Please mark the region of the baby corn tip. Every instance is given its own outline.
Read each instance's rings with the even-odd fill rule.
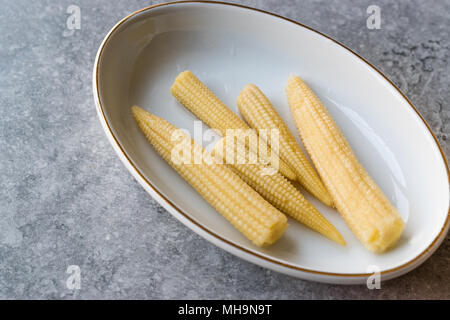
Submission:
[[[144,121],[154,120],[155,118],[156,117],[152,114],[151,114],[142,108],[138,106],[135,105],[131,107],[131,112],[136,121],[139,123],[139,121]]]
[[[344,239],[340,233],[337,233],[330,237],[330,239],[343,246],[346,246],[346,243]]]
[[[131,107],[131,112],[133,116],[136,120],[145,113],[145,110],[141,108],[138,106],[135,105]]]

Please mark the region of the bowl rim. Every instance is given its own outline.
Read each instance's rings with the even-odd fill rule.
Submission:
[[[419,117],[422,121],[433,138],[440,152],[441,157],[445,165],[449,185],[450,183],[450,170],[444,153],[435,135],[426,121],[402,91],[386,76],[373,65],[364,58],[343,44],[327,35],[308,26],[296,21],[268,11],[239,4],[219,1],[199,0],[181,0],[161,3],[145,7],[134,12],[121,19],[116,25],[112,27],[103,40],[98,50],[95,60],[93,71],[93,87],[94,99],[96,103],[97,112],[105,130],[117,152],[121,153],[135,172],[147,186],[166,202],[169,206],[175,210],[191,223],[205,232],[220,242],[233,248],[242,253],[246,253],[255,258],[264,260],[274,266],[287,268],[292,271],[298,271],[314,275],[319,275],[342,278],[352,278],[369,277],[374,273],[337,273],[313,270],[282,262],[259,253],[255,252],[224,238],[200,223],[191,218],[189,214],[177,206],[165,196],[142,174],[129,157],[113,132],[105,115],[101,101],[98,84],[99,72],[99,63],[101,59],[104,48],[115,31],[124,23],[133,17],[143,12],[165,6],[184,4],[209,4],[235,7],[251,11],[265,14],[294,24],[307,29],[331,41],[345,49],[365,63],[373,70],[383,77],[406,101]],[[428,259],[440,245],[444,239],[449,228],[450,220],[450,204],[447,217],[440,231],[427,248],[413,258],[399,266],[379,272],[381,276],[392,274],[397,271],[405,271],[398,275],[405,273],[418,266]],[[236,253],[227,250],[226,246],[221,248],[234,254]]]

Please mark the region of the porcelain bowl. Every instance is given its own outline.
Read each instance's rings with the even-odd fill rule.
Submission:
[[[382,280],[394,278],[416,268],[433,253],[445,237],[449,226],[449,184],[447,164],[438,144],[427,124],[408,100],[389,80],[366,61],[336,41],[299,23],[263,11],[230,4],[194,2],[178,2],[152,6],[138,11],[121,20],[108,34],[99,48],[94,68],[93,85],[98,114],[106,134],[118,155],[132,175],[166,210],[199,235],[230,253],[266,268],[308,280],[345,284],[365,283],[372,273],[379,272]],[[286,100],[284,90],[289,74],[299,74],[320,97],[342,130],[361,162],[399,211],[407,225],[400,240],[392,250],[378,255],[365,250],[336,211],[307,196],[314,204],[340,231],[348,243],[345,247],[336,244],[293,221],[283,237],[274,245],[263,248],[255,247],[209,205],[167,164],[155,152],[142,135],[130,113],[130,106],[136,104],[180,127],[193,133],[196,118],[171,96],[169,89],[177,74],[186,69],[190,70],[209,86],[233,111],[237,112],[236,97],[246,84],[255,83],[265,92],[296,137],[298,137]]]

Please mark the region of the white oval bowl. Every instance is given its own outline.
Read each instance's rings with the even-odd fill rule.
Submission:
[[[307,280],[345,284],[365,283],[373,271],[380,270],[382,280],[394,278],[416,268],[433,253],[445,237],[449,226],[449,184],[447,164],[436,140],[428,126],[404,95],[384,76],[366,61],[335,41],[299,23],[271,14],[242,6],[222,3],[179,2],[156,5],[140,10],[121,20],[108,34],[99,48],[94,68],[93,85],[98,114],[107,136],[124,164],[136,179],[166,210],[199,235],[236,256],[270,269]],[[284,236],[275,245],[265,248],[255,247],[209,205],[167,164],[158,156],[142,135],[130,113],[130,105],[137,104],[192,133],[194,117],[171,96],[169,89],[177,73],[190,69],[215,92],[236,113],[235,99],[246,83],[255,83],[266,93],[291,130],[298,138],[283,91],[289,74],[298,74],[308,83],[329,109],[362,163],[400,212],[406,223],[405,231],[396,247],[384,254],[378,255],[366,251],[346,225],[337,212],[308,197],[327,218],[339,229],[348,243],[342,247],[292,221]]]

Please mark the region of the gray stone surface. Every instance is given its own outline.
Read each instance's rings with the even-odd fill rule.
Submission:
[[[364,286],[339,286],[307,282],[272,272],[241,260],[205,241],[174,219],[145,192],[124,168],[106,139],[96,115],[91,88],[91,72],[96,51],[107,31],[123,16],[150,4],[150,1],[90,1],[86,0],[38,1],[3,1],[0,16],[0,173],[0,298],[47,299],[214,298],[288,299],[387,298],[450,298],[450,242],[448,238],[431,258],[416,270],[398,279],[383,283],[381,290],[369,290]],[[408,96],[433,128],[447,156],[450,151],[449,33],[450,1],[375,1],[381,8],[381,30],[367,30],[366,25],[366,9],[373,1],[247,1],[242,3],[274,12],[299,21],[331,36],[353,49],[388,75]],[[82,290],[69,290],[66,286],[66,268],[72,264],[81,266]],[[66,29],[67,7],[72,4],[81,6],[81,29],[71,33]]]

